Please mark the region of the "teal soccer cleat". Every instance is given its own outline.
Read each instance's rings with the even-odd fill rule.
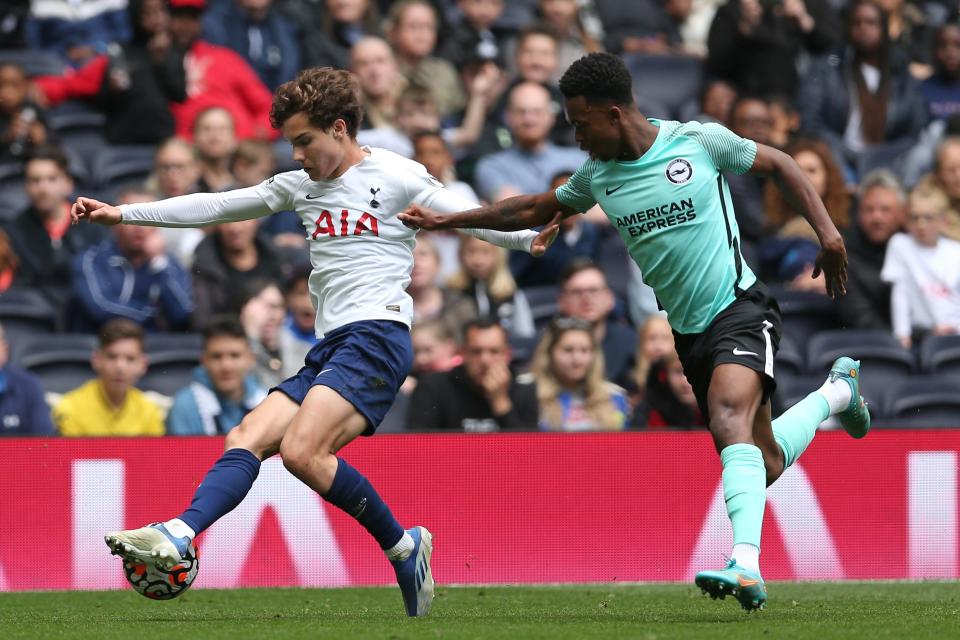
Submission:
[[[700,572],[695,577],[695,584],[713,599],[723,599],[728,595],[733,595],[747,612],[764,608],[767,601],[767,593],[764,582],[760,575],[737,565],[735,559],[729,559],[726,569]]]
[[[828,376],[830,381],[843,380],[851,387],[851,398],[849,406],[837,415],[843,429],[854,438],[862,438],[870,431],[871,419],[868,407],[860,393],[860,362],[844,356],[835,361]]]

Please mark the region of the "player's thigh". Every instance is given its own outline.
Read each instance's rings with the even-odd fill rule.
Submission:
[[[324,385],[314,385],[307,394],[300,408],[283,437],[281,451],[285,461],[333,454],[368,429],[368,421],[354,406],[336,391]]]
[[[226,439],[226,449],[243,448],[251,451],[262,460],[279,452],[281,443],[300,406],[284,393],[275,390],[256,407],[244,417],[240,424],[228,433]]]
[[[763,397],[763,386],[761,376],[753,369],[738,364],[722,363],[714,368],[707,394],[707,402],[710,417],[709,427],[718,451],[729,445],[739,443],[753,443],[753,429],[754,421]]]

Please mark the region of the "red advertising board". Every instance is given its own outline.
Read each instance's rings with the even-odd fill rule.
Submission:
[[[354,442],[343,455],[370,478],[404,525],[424,524],[435,534],[434,573],[441,583],[545,583],[688,580],[700,568],[720,566],[732,538],[723,505],[719,459],[705,433],[627,434],[385,435]],[[841,433],[820,433],[802,459],[769,490],[761,560],[766,579],[958,578],[958,481],[960,430],[877,431],[858,442]],[[109,556],[102,534],[176,516],[188,503],[194,489],[223,448],[222,438],[165,438],[120,440],[0,440],[0,591],[35,589],[104,589],[124,586],[118,560]],[[276,457],[263,465],[259,478],[244,503],[200,537],[201,567],[196,587],[373,585],[392,583],[392,571],[376,544],[355,521],[327,504],[289,474]]]

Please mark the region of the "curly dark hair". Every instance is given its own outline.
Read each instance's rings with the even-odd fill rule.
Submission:
[[[353,74],[347,71],[325,67],[302,70],[295,79],[282,84],[276,91],[270,113],[270,120],[273,127],[279,129],[287,119],[301,112],[306,114],[311,124],[325,131],[329,130],[337,119],[342,119],[346,123],[348,134],[355,139],[363,116],[358,82]]]
[[[620,105],[628,105],[633,102],[632,81],[627,67],[619,57],[608,53],[600,52],[589,54],[575,61],[561,77],[559,85],[561,91],[566,99],[582,96],[589,102],[608,100]]]

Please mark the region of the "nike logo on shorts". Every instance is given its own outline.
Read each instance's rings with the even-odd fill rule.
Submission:
[[[749,355],[759,357],[759,354],[751,351],[747,351],[741,350],[736,346],[733,350],[733,354],[740,356],[745,355]]]

